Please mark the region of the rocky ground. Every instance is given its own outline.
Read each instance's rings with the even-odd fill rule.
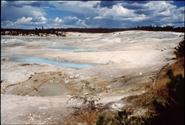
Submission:
[[[137,95],[145,93],[145,86],[150,84],[155,79],[156,75],[162,67],[168,63],[172,63],[174,56],[173,52],[174,48],[183,37],[183,33],[165,32],[133,31],[126,31],[124,32],[120,32],[100,34],[80,33],[68,33],[66,37],[48,37],[14,36],[2,36],[1,43],[1,51],[2,55],[1,60],[1,122],[3,124],[62,124],[64,118],[73,113],[75,109],[84,105],[84,99],[88,100],[95,100],[96,105],[97,104],[107,105],[114,110],[118,110],[124,107],[124,103],[120,103],[120,99],[124,98],[131,95]]]

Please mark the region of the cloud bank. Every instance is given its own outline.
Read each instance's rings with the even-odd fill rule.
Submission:
[[[95,27],[118,28],[122,27],[122,28],[139,26],[150,25],[164,26],[168,25],[175,26],[184,26],[184,15],[185,9],[183,0],[178,2],[172,1],[143,1],[139,2],[135,1],[78,1],[1,1],[1,8],[2,12],[1,19],[1,24],[2,28],[32,28],[44,26],[45,28],[78,27],[86,27],[91,28]]]

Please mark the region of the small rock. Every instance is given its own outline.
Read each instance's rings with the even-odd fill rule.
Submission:
[[[65,84],[69,83],[69,80],[65,80],[65,82],[64,80]]]
[[[77,74],[73,77],[77,78],[81,75]]]
[[[75,78],[71,75],[71,76],[68,77],[71,79]]]
[[[111,105],[111,109],[112,108],[116,110],[121,110],[121,109],[124,105],[121,103],[115,103]]]

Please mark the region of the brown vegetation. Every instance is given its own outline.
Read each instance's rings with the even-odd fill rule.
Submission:
[[[166,65],[168,66],[163,67],[159,73],[157,78],[151,87],[147,88],[147,90],[145,94],[135,96],[131,96],[124,99],[123,100],[123,101],[129,103],[121,111],[114,113],[110,113],[113,115],[107,117],[106,114],[101,114],[97,120],[96,125],[109,125],[184,125],[184,50],[184,41],[182,41],[176,49],[175,53],[176,53],[177,58],[176,62],[171,65]]]
[[[183,39],[175,49],[177,51],[173,52],[176,54],[177,58],[184,58],[184,56],[185,50],[184,52],[185,48],[185,45],[184,47],[185,41],[184,37]]]
[[[161,71],[157,80],[152,87],[148,88],[147,92],[141,95],[127,97],[127,98],[123,99],[123,102],[127,102],[128,103],[121,111],[115,112],[108,112],[112,114],[108,116],[107,117],[107,113],[101,113],[101,114],[97,120],[96,125],[184,125],[184,66],[183,68],[184,63],[184,59],[179,59],[178,61],[173,64],[169,66],[168,66]]]
[[[79,125],[79,122],[82,125],[92,125],[96,123],[96,120],[103,110],[106,110],[101,107],[96,108],[92,108],[94,109],[87,107],[83,108],[81,108],[76,110],[73,114],[65,118],[63,125]]]

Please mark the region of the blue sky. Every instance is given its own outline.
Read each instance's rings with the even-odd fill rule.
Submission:
[[[32,28],[45,26],[43,27],[48,28],[65,28],[69,27],[94,28],[98,27],[111,28],[123,28],[139,26],[151,25],[164,26],[168,25],[173,26],[184,26],[184,18],[185,6],[183,1],[139,1],[135,1],[130,1],[1,1],[1,28]]]

